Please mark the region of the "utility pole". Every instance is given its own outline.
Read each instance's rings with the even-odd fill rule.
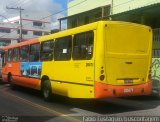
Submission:
[[[113,8],[114,0],[112,0],[111,3],[111,15],[113,15]]]
[[[22,40],[22,10],[25,10],[20,7],[15,8],[11,7],[8,7],[6,6],[7,9],[10,9],[19,10],[20,16],[20,32],[19,41],[17,42],[21,42]]]
[[[112,20],[112,17],[111,17],[113,14],[113,8],[114,0],[111,0],[111,6],[110,11],[110,15],[109,19]]]

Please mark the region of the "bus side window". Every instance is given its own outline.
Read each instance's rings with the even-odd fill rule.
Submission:
[[[86,39],[87,51],[86,57],[87,59],[91,59],[93,54],[93,47],[94,35],[93,30],[92,32],[88,32],[86,35]]]
[[[40,43],[35,43],[37,44],[32,44],[30,47],[30,53],[29,60],[30,62],[34,62],[39,61],[40,55]]]
[[[8,52],[7,51],[3,53],[5,54],[2,55],[2,64],[3,66],[7,63],[8,59],[8,54],[7,56]]]
[[[61,61],[70,60],[71,59],[71,55],[72,43],[72,36],[66,36],[68,37],[64,37],[56,39],[55,44],[54,53],[54,57],[55,61]]]
[[[28,46],[24,46],[20,47],[20,61],[24,62],[28,61],[29,57],[29,46],[27,45]]]
[[[88,31],[90,32],[86,32],[74,35],[73,46],[73,59],[76,60],[88,60],[92,58],[93,52],[93,47],[94,35],[93,31]]]
[[[12,61],[13,57],[13,49],[9,49],[8,52],[8,61]]]
[[[53,58],[54,42],[55,41],[49,40],[51,41],[46,41],[41,43],[41,50],[40,57],[41,61],[51,61]]]
[[[13,51],[13,61],[19,61],[19,48],[14,48]]]

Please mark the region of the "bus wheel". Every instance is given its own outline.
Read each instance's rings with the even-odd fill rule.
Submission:
[[[43,97],[45,101],[51,101],[52,95],[52,93],[51,84],[49,80],[45,80],[42,84],[42,91]]]
[[[11,88],[14,89],[14,87],[15,87],[13,83],[13,79],[11,74],[9,74],[8,77],[8,83],[9,83]]]

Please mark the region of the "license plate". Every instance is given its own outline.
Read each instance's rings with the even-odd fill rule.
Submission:
[[[132,93],[133,92],[133,88],[125,88],[124,91],[124,93]]]

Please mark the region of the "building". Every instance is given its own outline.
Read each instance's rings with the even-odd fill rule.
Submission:
[[[100,20],[102,16],[108,18],[108,17],[110,14],[111,4],[111,0],[85,0],[87,1],[81,0],[69,0],[68,3],[68,8],[69,8],[67,13],[68,13],[67,17],[61,18],[60,21],[65,19],[69,20],[67,22],[67,27],[70,28],[71,28],[85,24],[86,24],[96,21]]]
[[[20,41],[23,41],[28,40],[33,38],[37,38],[37,37],[49,34],[51,29],[51,18],[44,18],[50,14],[46,12],[42,13],[42,12],[40,13],[27,13],[22,15],[22,20],[21,18],[22,24],[22,40],[20,40],[20,18],[19,16],[12,18],[7,19],[0,23],[0,47],[2,47],[11,44],[16,43]]]
[[[160,0],[85,0],[87,1],[81,0],[69,0],[68,3],[68,17],[66,17],[68,21],[68,28],[72,28],[73,27],[82,25],[82,23],[85,24],[85,20],[89,22],[93,22],[97,20],[97,18],[101,19],[105,19],[116,20],[126,21],[144,24],[151,26],[153,28],[159,28],[160,26],[160,13],[158,12],[160,9]],[[99,12],[98,10],[99,8]]]
[[[153,37],[154,35],[153,42],[154,40],[153,47],[154,49],[158,49],[160,44],[160,0],[69,0],[68,3],[68,17],[64,18],[60,19],[61,22],[63,19],[67,19],[68,21],[68,28],[71,28],[85,24],[99,20],[103,20],[103,19],[107,20],[111,20],[124,21],[138,23],[150,26],[153,28]]]

